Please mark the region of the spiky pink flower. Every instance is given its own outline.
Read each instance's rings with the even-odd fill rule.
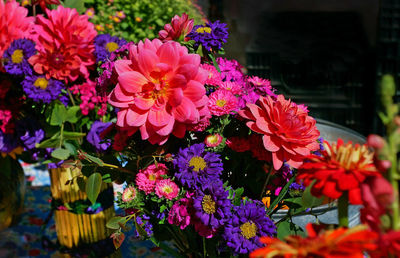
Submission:
[[[14,0],[8,1],[0,0],[0,60],[4,52],[10,45],[14,40],[22,38],[30,38],[30,32],[34,23],[34,17],[27,17],[29,11],[25,8],[20,6],[20,4]]]
[[[155,187],[155,192],[157,196],[161,198],[163,197],[167,199],[171,200],[177,197],[179,192],[179,188],[176,183],[175,183],[170,179],[163,179],[158,181],[157,180]]]
[[[276,97],[276,94],[274,93],[274,89],[272,88],[270,80],[265,79],[257,77],[258,76],[252,76],[251,78],[250,76],[247,80],[253,87],[255,91],[259,94],[263,96],[269,95],[270,96]]]
[[[155,164],[149,165],[146,169],[142,170],[140,170],[138,174],[136,176],[136,184],[138,187],[138,189],[144,191],[146,195],[152,193],[154,190],[157,181],[162,179],[161,175],[166,175],[168,170],[164,163],[158,163],[157,165]]]
[[[132,186],[125,188],[122,194],[122,201],[127,202],[129,202],[135,199],[137,195],[137,190]]]
[[[228,81],[224,82],[223,81],[220,85],[220,89],[223,89],[230,92],[235,95],[239,95],[243,94],[243,90],[241,85],[239,83]]]
[[[65,8],[61,5],[55,10],[46,10],[48,19],[38,14],[36,24],[34,27],[34,38],[38,52],[35,56],[30,57],[29,61],[37,73],[46,75],[46,79],[52,77],[59,80],[70,81],[74,81],[79,77],[87,78],[89,75],[89,69],[96,61],[94,54],[95,47],[94,40],[97,34],[93,24],[88,21],[88,16],[79,14],[75,9]]]
[[[182,38],[186,41],[188,40],[186,36],[192,30],[194,21],[193,19],[189,19],[187,14],[183,13],[181,17],[177,15],[174,16],[171,21],[171,24],[166,24],[163,31],[162,29],[159,33],[159,39],[164,42],[171,40],[178,40]]]
[[[232,111],[236,110],[238,106],[238,102],[236,97],[232,94],[232,92],[224,90],[218,90],[210,94],[209,99],[209,109],[211,113],[212,114],[216,116],[221,116],[226,114],[230,114]]]
[[[209,147],[215,147],[222,143],[223,137],[217,133],[215,134],[209,135],[205,138],[204,143]]]
[[[171,133],[179,138],[183,138],[189,125],[198,124],[201,119],[209,114],[208,99],[204,86],[207,74],[200,66],[200,56],[196,54],[188,54],[188,50],[175,41],[169,41],[163,44],[158,38],[151,41],[146,38],[145,42],[140,41],[137,45],[132,45],[129,50],[129,60],[119,60],[115,62],[115,69],[118,76],[118,83],[108,98],[110,104],[118,108],[117,126],[129,129],[131,135],[139,129],[143,140],[148,140],[152,144],[164,144],[168,139]]]
[[[205,80],[205,84],[213,86],[217,86],[221,85],[222,81],[221,75],[216,69],[213,65],[207,64],[201,64],[201,67],[207,71],[208,72],[208,76],[206,82]]]

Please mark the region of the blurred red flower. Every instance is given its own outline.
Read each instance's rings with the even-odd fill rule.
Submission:
[[[43,11],[47,9],[47,5],[51,5],[51,4],[55,5],[59,5],[60,3],[60,1],[58,0],[32,0],[32,5],[38,5],[36,4],[40,5],[40,6]]]

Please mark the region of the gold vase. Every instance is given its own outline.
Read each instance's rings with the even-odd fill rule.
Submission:
[[[2,178],[0,181],[0,231],[16,223],[23,212],[24,208],[24,204],[26,187],[24,172],[18,160],[13,159],[10,157],[0,158],[0,175]]]
[[[107,221],[115,215],[114,205],[111,206],[102,211],[95,214],[80,214],[74,213],[68,210],[56,209],[55,212],[55,221],[58,240],[61,246],[72,249],[85,245],[95,243],[110,237],[111,232],[106,226]],[[79,169],[59,168],[55,169],[50,169],[51,191],[53,199],[58,201],[59,203],[70,204],[77,201],[83,201],[87,200],[87,196],[85,192],[80,190],[76,179],[81,173]],[[112,184],[102,182],[100,194],[104,191],[109,191],[111,195]],[[65,184],[69,181],[73,183]]]

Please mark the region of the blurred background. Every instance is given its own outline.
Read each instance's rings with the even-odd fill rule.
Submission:
[[[236,59],[245,66],[249,75],[255,75],[270,79],[275,88],[298,103],[304,103],[308,105],[312,116],[340,124],[364,134],[380,131],[376,111],[378,107],[376,90],[380,76],[385,73],[392,73],[398,80],[400,72],[400,0],[284,0],[198,0],[199,4],[211,21],[221,20],[228,24],[230,36],[225,47],[227,57]]]

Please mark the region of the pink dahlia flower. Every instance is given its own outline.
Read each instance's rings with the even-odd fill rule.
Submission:
[[[139,130],[143,140],[148,139],[151,144],[157,144],[161,145],[167,141],[171,133],[179,138],[183,138],[188,127],[201,121],[201,119],[209,114],[208,103],[204,84],[207,74],[200,66],[200,56],[196,54],[188,54],[188,50],[175,41],[169,41],[163,44],[159,39],[147,40],[143,44],[142,40],[136,45],[132,45],[129,50],[130,60],[119,60],[115,62],[115,69],[118,75],[118,83],[108,98],[110,104],[118,108],[117,125],[123,128],[129,128],[132,134]]]
[[[88,68],[94,64],[96,60],[94,54],[95,47],[94,44],[94,39],[97,34],[93,24],[89,22],[87,15],[80,15],[75,9],[65,8],[61,5],[55,10],[46,10],[48,19],[40,15],[37,18],[37,23],[34,27],[34,38],[38,52],[35,56],[30,57],[29,61],[37,73],[41,74],[45,74],[47,78],[52,77],[59,80],[72,81],[76,80],[80,76],[87,78],[89,74]]]
[[[154,190],[157,181],[162,179],[161,175],[166,175],[168,170],[164,163],[158,163],[157,166],[154,164],[150,165],[144,170],[140,170],[138,174],[136,176],[136,184],[140,190],[144,191],[146,195],[152,193]]]
[[[170,179],[163,179],[158,181],[157,180],[155,187],[155,192],[157,196],[161,198],[163,197],[167,199],[171,200],[177,197],[179,192],[179,187]]]
[[[247,126],[252,130],[263,135],[263,144],[265,149],[272,153],[272,159],[275,170],[281,169],[284,160],[292,167],[297,168],[302,164],[305,157],[309,155],[311,151],[315,151],[319,149],[319,145],[317,141],[320,134],[316,126],[316,121],[311,117],[304,110],[293,104],[290,100],[286,100],[283,95],[278,95],[275,102],[270,96],[260,98],[256,104],[248,104],[246,109],[239,111],[239,113],[243,118],[248,119]]]
[[[3,55],[4,51],[10,46],[11,42],[17,39],[24,38],[30,38],[30,32],[34,23],[34,17],[27,17],[28,13],[28,9],[21,7],[19,3],[15,1],[8,1],[0,0],[0,60]]]
[[[218,90],[210,94],[209,99],[209,107],[211,114],[215,115],[216,116],[221,116],[226,114],[230,114],[233,111],[237,109],[238,105],[238,101],[236,97],[234,96],[232,92],[224,90]]]
[[[185,40],[186,41],[188,41],[187,37],[186,37],[188,33],[190,33],[193,27],[194,21],[193,19],[189,19],[187,14],[183,13],[181,17],[177,15],[174,16],[171,21],[171,24],[167,24],[164,26],[164,30],[159,31],[159,39],[164,42],[172,40],[178,40],[181,38]]]

